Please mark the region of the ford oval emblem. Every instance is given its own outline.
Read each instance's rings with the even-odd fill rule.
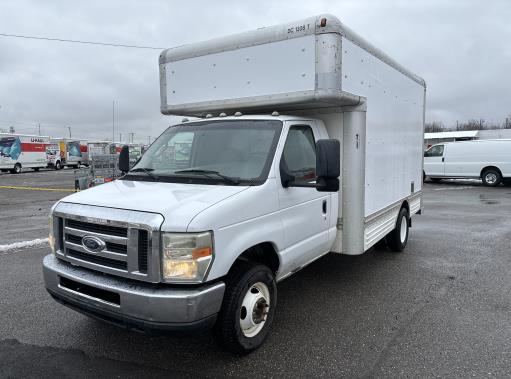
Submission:
[[[98,238],[94,236],[84,236],[81,241],[84,248],[88,251],[92,253],[97,253],[105,249],[106,245],[105,242]]]

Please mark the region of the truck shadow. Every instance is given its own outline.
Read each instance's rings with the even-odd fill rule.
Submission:
[[[272,331],[266,343],[257,351],[245,357],[235,357],[221,350],[214,341],[210,333],[190,336],[152,336],[125,330],[83,317],[77,330],[88,342],[98,346],[98,351],[107,351],[110,357],[162,367],[171,370],[181,370],[185,367],[201,373],[225,375],[225,364],[239,366],[240,360],[250,362],[254,360],[269,359],[276,365],[285,367],[287,354],[302,355],[304,359],[314,350],[329,343],[337,349],[328,348],[328,353],[321,359],[334,359],[330,354],[337,355],[356,341],[346,339],[345,335],[353,335],[353,330],[367,328],[372,320],[360,320],[361,315],[371,315],[370,308],[385,302],[386,306],[374,310],[375,318],[388,317],[395,318],[385,309],[395,303],[397,298],[402,302],[403,279],[396,275],[404,261],[401,254],[372,250],[360,256],[347,256],[330,253],[278,285],[278,306]],[[196,362],[199,357],[201,362],[199,368]]]

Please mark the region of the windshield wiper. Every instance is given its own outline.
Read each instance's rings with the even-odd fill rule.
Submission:
[[[237,185],[240,183],[239,179],[237,178],[230,177],[222,174],[217,171],[212,170],[194,169],[184,169],[186,170],[181,170],[173,172],[176,174],[182,174],[189,173],[194,174],[203,175],[207,177],[211,177],[211,175],[215,175],[220,178],[229,183]]]
[[[151,172],[152,171],[154,171],[154,169],[150,168],[144,168],[140,167],[142,168],[136,168],[134,169],[129,171],[128,174],[135,172],[143,172],[155,180],[158,180],[159,178],[159,177]]]

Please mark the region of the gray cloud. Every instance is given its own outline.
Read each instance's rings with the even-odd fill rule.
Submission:
[[[362,1],[331,2],[261,1],[244,3],[237,1],[128,1],[124,0],[75,2],[67,1],[33,1],[8,0],[0,2],[0,32],[164,47],[170,47],[288,21],[326,12],[334,14],[349,26],[411,70],[424,78],[428,84],[427,119],[442,121],[449,126],[460,120],[479,118],[500,122],[511,113],[510,89],[511,77],[508,73],[511,62],[511,3],[504,1]],[[112,100],[116,102],[116,138],[134,131],[136,140],[147,141],[149,136],[155,137],[176,119],[161,115],[159,111],[158,50],[141,50],[6,38],[0,36],[0,128],[12,125],[21,132],[36,132],[36,123],[41,122],[43,134],[66,135],[68,125],[76,137],[106,138],[111,136]]]

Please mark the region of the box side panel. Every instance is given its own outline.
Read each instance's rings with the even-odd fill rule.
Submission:
[[[342,38],[342,90],[362,96],[367,98],[365,195],[365,216],[368,216],[422,189],[423,122],[424,96],[424,87],[347,39]]]
[[[315,35],[307,35],[301,37],[212,54],[166,63],[164,69],[166,94],[166,100],[168,105],[196,103],[280,94],[311,90],[315,90]]]

